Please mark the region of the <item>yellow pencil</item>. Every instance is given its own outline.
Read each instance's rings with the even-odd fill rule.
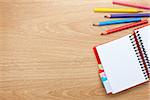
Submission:
[[[114,8],[96,8],[95,7],[94,12],[107,12],[120,13],[134,13],[143,12],[141,10],[135,9],[131,9],[125,8],[127,9]]]

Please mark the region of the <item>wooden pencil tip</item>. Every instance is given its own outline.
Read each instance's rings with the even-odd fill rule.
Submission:
[[[93,26],[100,26],[97,24],[93,24]]]
[[[110,18],[110,16],[108,15],[103,16],[106,18]]]
[[[137,12],[144,12],[141,10],[139,11]]]
[[[106,30],[105,32],[102,32],[101,35],[106,35],[107,34]]]

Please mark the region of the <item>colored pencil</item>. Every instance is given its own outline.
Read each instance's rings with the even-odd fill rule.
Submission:
[[[112,20],[108,21],[100,22],[97,24],[93,24],[93,26],[102,26],[116,24],[120,24],[125,23],[136,22],[141,21],[141,18],[127,18],[129,19],[116,20]]]
[[[101,33],[101,35],[105,35],[109,34],[123,30],[134,27],[148,23],[148,20],[142,20],[139,22],[132,23],[125,25],[115,28],[107,30]]]
[[[141,10],[135,9],[131,8],[133,9],[129,8],[131,9],[125,8],[127,9],[123,8],[125,9],[113,8],[95,8],[94,11],[97,12],[105,12],[118,13],[134,13],[143,12]]]
[[[125,18],[138,17],[150,17],[150,13],[141,13],[139,14],[112,14],[104,16],[104,17],[109,18]]]
[[[113,1],[112,3],[114,4],[126,6],[138,8],[150,10],[150,6],[145,6],[143,5],[130,3],[117,1]]]

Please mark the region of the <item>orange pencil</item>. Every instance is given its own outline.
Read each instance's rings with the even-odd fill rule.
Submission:
[[[109,34],[123,30],[137,26],[148,23],[148,20],[142,20],[139,22],[132,23],[125,25],[115,28],[108,30],[105,31],[101,33],[101,35],[105,35]]]

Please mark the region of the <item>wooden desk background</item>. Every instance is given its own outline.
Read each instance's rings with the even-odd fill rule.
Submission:
[[[97,22],[107,20],[102,16],[107,15],[102,13],[99,14],[93,13],[92,9],[95,7],[122,7],[120,6],[114,6],[111,4],[111,0],[0,0],[0,100],[126,100],[146,100],[150,99],[149,83],[140,86],[118,94],[116,95],[106,95],[103,88],[98,76],[97,71],[97,65],[94,54],[93,55],[92,47],[96,44],[107,42],[118,38],[126,35],[132,32],[132,29],[127,30],[110,35],[106,36],[100,36],[99,33],[113,26],[97,27],[93,27],[92,24]],[[150,0],[132,0],[131,2],[139,3],[147,5],[150,5]],[[113,27],[119,26],[117,25]]]

